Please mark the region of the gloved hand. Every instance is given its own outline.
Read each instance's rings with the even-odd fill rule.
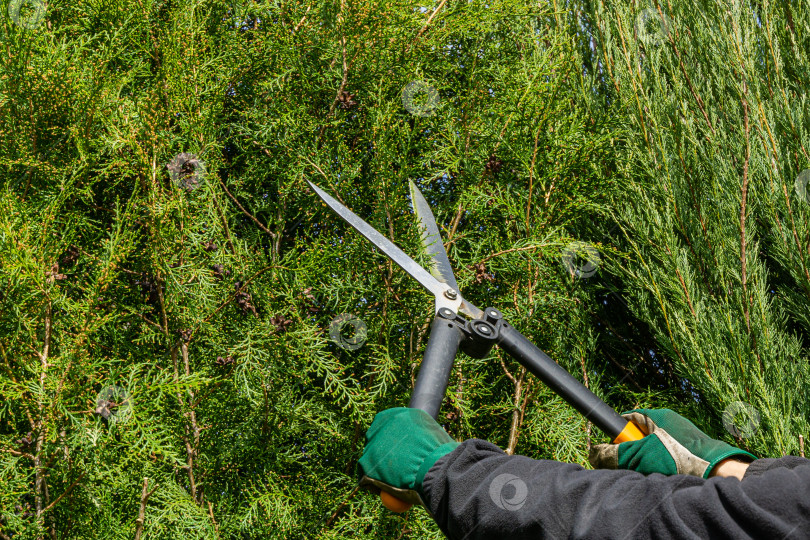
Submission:
[[[750,461],[758,459],[750,453],[709,437],[701,431],[689,420],[668,409],[637,409],[624,414],[623,417],[635,423],[646,435],[643,439],[616,444],[593,445],[588,459],[594,468],[634,470],[646,474],[657,472],[665,475],[684,474],[708,478],[715,466],[727,458],[735,458],[744,461]]]
[[[400,407],[384,410],[376,415],[366,435],[366,444],[364,452],[358,463],[358,471],[361,477],[360,485],[374,487],[395,495],[398,499],[415,504],[426,506],[422,489],[422,483],[425,475],[436,462],[459,445],[447,433],[431,416],[421,410]]]

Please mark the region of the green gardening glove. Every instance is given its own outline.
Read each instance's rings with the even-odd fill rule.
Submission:
[[[727,458],[735,458],[744,461],[751,461],[758,458],[745,451],[709,437],[701,431],[691,422],[669,409],[637,409],[624,414],[623,417],[633,422],[647,435],[642,440],[625,442],[618,444],[604,444],[596,445],[591,448],[589,459],[594,468],[634,470],[645,474],[658,473],[667,475],[684,474],[708,478],[714,467]]]
[[[428,414],[421,410],[400,407],[384,410],[376,415],[366,435],[366,444],[364,452],[358,463],[358,471],[361,477],[360,485],[375,488],[392,494],[404,501],[425,506],[422,484],[424,477],[430,468],[442,457],[457,447],[459,443],[453,440],[441,426]]]

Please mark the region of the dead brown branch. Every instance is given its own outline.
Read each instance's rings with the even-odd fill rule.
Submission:
[[[516,382],[513,378],[514,386],[514,408],[512,414],[512,419],[508,443],[507,447],[505,451],[508,455],[513,455],[517,444],[519,429],[521,425],[523,416],[523,409],[527,403],[524,399],[522,402],[523,385],[527,371],[525,367],[521,367]]]
[[[147,491],[148,487],[149,479],[145,477],[143,481],[142,495],[141,496],[138,517],[136,520],[136,525],[135,540],[140,540],[144,524],[146,504],[149,498],[157,488],[156,484],[151,491]]]

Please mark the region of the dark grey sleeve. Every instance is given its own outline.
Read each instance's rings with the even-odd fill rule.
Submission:
[[[485,441],[474,439],[466,441],[435,464],[425,477],[423,485],[429,508],[442,531],[452,540],[499,539],[665,539],[731,539],[759,538],[771,540],[810,539],[810,460],[796,457],[754,461],[742,481],[735,478],[712,478],[707,480],[691,476],[644,475],[633,471],[587,470],[578,465],[505,454],[499,447]]]

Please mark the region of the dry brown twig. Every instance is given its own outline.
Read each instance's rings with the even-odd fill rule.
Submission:
[[[135,540],[140,540],[143,528],[145,517],[145,510],[148,499],[154,492],[157,488],[156,484],[151,491],[147,491],[149,479],[146,476],[143,481],[142,495],[141,496],[138,517],[136,520],[136,527]]]
[[[413,45],[420,39],[422,35],[427,29],[433,20],[436,16],[446,4],[447,0],[442,0],[435,10],[430,15],[425,23],[411,42],[406,49],[405,54],[409,53]]]
[[[293,30],[293,33],[297,33],[301,27],[303,25],[312,6],[309,6],[306,11],[304,15],[301,19],[299,23],[297,24]]]

